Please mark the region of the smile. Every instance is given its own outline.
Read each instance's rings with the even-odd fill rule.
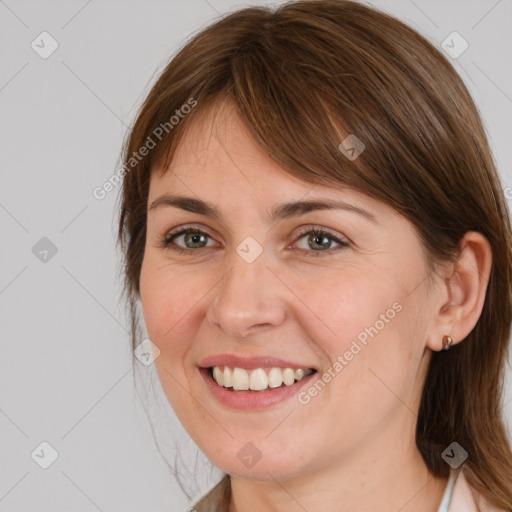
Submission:
[[[228,367],[224,366],[198,367],[206,387],[219,404],[232,410],[255,411],[261,411],[286,401],[297,395],[300,391],[318,373],[315,369],[280,367],[269,367],[265,366],[254,368],[250,370],[235,366]]]
[[[239,367],[219,366],[214,366],[209,368],[210,375],[219,386],[236,391],[264,391],[268,389],[274,389],[286,386],[290,386],[314,372],[315,370],[306,368],[302,369],[284,368],[277,367],[267,368],[259,368],[248,370]]]

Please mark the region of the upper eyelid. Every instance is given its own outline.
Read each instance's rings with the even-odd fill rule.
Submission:
[[[213,239],[213,235],[206,229],[202,227],[198,227],[193,225],[186,225],[167,231],[164,235],[164,239],[168,240],[176,236],[178,236],[190,231],[196,230],[201,232]]]

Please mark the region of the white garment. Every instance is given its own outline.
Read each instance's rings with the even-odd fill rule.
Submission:
[[[450,468],[450,472],[449,479],[446,486],[440,505],[437,512],[448,512],[450,505],[454,487],[460,469],[456,469]]]

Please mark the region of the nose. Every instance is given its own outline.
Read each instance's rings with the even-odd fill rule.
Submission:
[[[232,263],[223,279],[214,289],[214,295],[207,312],[207,318],[210,323],[234,339],[245,338],[249,335],[277,327],[283,323],[286,317],[286,312],[283,299],[280,295],[283,285],[267,266],[264,253],[251,263],[246,262],[236,253],[232,259]]]

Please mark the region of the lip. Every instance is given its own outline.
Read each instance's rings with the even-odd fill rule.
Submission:
[[[318,369],[308,365],[309,364],[300,364],[272,357],[265,356],[255,357],[242,357],[231,354],[220,354],[205,358],[197,365],[201,368],[207,368],[215,366],[227,366],[231,368],[237,367],[249,370],[260,368],[269,368],[276,367],[280,368],[305,369],[314,369],[318,371]]]
[[[309,375],[289,386],[285,386],[273,389],[268,389],[264,391],[232,391],[217,384],[210,375],[208,367],[200,367],[199,371],[205,382],[208,389],[217,401],[223,405],[233,409],[249,411],[256,411],[266,409],[284,401],[298,394],[299,392],[318,373],[316,372]],[[274,367],[276,359],[272,360]],[[255,366],[256,369],[262,366]],[[218,365],[209,365],[213,367]]]

